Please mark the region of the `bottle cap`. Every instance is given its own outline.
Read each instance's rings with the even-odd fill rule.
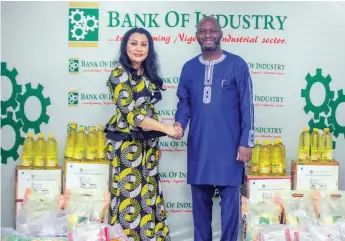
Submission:
[[[313,131],[317,132],[318,130],[318,128],[313,128]]]
[[[256,144],[261,144],[262,142],[259,138],[257,141],[256,139]]]
[[[98,125],[98,130],[103,130],[103,126],[102,125]]]
[[[276,139],[274,142],[274,144],[278,144],[282,141],[280,139]]]
[[[324,130],[325,132],[329,132],[329,128],[324,128]]]
[[[53,135],[52,133],[47,136],[50,138],[54,138],[54,133]]]
[[[28,136],[29,137],[33,137],[35,135],[32,133],[28,133],[27,137]]]
[[[271,141],[269,140],[265,140],[264,143],[264,145],[267,145],[271,143]]]
[[[308,127],[304,127],[303,130],[304,131],[309,131],[309,128]]]
[[[95,131],[95,129],[92,125],[89,130],[90,131]]]
[[[72,127],[70,128],[76,129],[76,125],[74,124],[70,126]]]
[[[44,136],[44,134],[43,133],[39,133],[38,136],[38,137],[43,138]]]
[[[79,129],[80,131],[84,131],[85,129],[85,127],[84,126],[80,126]]]

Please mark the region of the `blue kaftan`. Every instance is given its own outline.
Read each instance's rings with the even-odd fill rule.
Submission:
[[[181,75],[177,91],[177,95],[179,100],[175,117],[175,121],[181,123],[185,131],[189,123],[187,160],[187,184],[201,185],[241,186],[244,178],[244,164],[236,160],[237,152],[239,146],[250,147],[254,147],[254,113],[252,93],[252,82],[247,63],[240,57],[223,50],[223,54],[219,59],[211,61],[205,61],[201,55],[195,57],[184,64]]]

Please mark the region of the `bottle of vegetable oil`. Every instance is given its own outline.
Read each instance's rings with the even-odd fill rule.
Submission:
[[[28,133],[23,145],[22,158],[21,165],[26,167],[30,167],[33,165],[34,155],[34,142],[33,133]]]
[[[311,134],[311,155],[310,159],[312,162],[316,162],[320,160],[321,159],[320,154],[320,147],[319,149],[320,141],[320,136],[318,130],[318,128],[313,128],[313,130]]]
[[[82,161],[85,157],[86,142],[86,138],[85,127],[81,126],[80,125],[79,129],[76,134],[75,141],[74,149],[73,153],[73,157],[75,160]]]
[[[283,166],[282,151],[281,147],[279,145],[279,140],[276,140],[273,147],[272,148],[272,176],[282,176],[283,174]]]
[[[270,140],[265,140],[263,145],[260,151],[259,160],[259,175],[262,176],[268,176],[270,175],[271,165],[271,151],[269,146],[270,142]]]
[[[89,132],[87,135],[87,140],[86,155],[86,159],[89,161],[95,160],[97,157],[97,137],[95,132],[95,128],[94,127],[90,127]]]
[[[37,168],[42,168],[45,166],[46,150],[46,142],[44,138],[44,134],[42,133],[40,133],[37,138],[34,145],[34,167]]]
[[[251,175],[253,175],[255,176],[259,174],[259,170],[260,152],[262,147],[261,142],[263,141],[259,140],[256,140],[256,143],[254,149],[253,147],[253,152],[251,162]]]
[[[106,138],[105,134],[103,130],[103,126],[101,125],[99,125],[98,128],[97,136],[98,140],[98,154],[97,156],[98,160],[104,160],[105,158],[105,152],[106,142]]]
[[[46,157],[46,166],[49,167],[57,167],[59,162],[58,159],[58,145],[56,139],[54,138],[54,134],[49,134],[48,141],[47,139]]]
[[[282,141],[282,139],[278,139],[279,142],[278,145],[281,149],[282,150],[282,154],[283,168],[283,175],[286,175],[286,154],[285,147]]]
[[[67,133],[65,152],[65,155],[66,159],[70,159],[73,158],[74,149],[76,133],[76,128],[77,128],[75,124],[72,124],[70,127],[70,128]]]
[[[300,135],[299,142],[299,150],[298,157],[300,161],[309,161],[310,159],[310,135],[309,130],[306,126],[303,130]]]
[[[333,155],[332,157],[333,152],[332,141],[332,136],[330,132],[329,133],[329,128],[325,128],[322,137],[323,141],[322,148],[323,150],[322,155],[322,159],[326,161],[332,161],[333,159]]]

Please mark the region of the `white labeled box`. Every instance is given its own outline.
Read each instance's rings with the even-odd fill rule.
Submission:
[[[105,193],[109,191],[110,173],[110,163],[105,161],[106,162],[83,162],[65,161],[65,181],[64,190],[68,189],[71,190],[76,189],[80,190],[81,189],[85,189],[89,191],[97,190]]]
[[[316,163],[310,162],[302,162],[292,161],[292,175],[293,173],[292,187],[294,190],[313,189],[330,189],[334,190],[339,188],[339,162],[335,161],[329,162],[320,162]]]
[[[38,193],[52,197],[56,197],[58,195],[62,193],[62,168],[50,169],[33,169],[23,168],[19,166],[16,169],[16,184],[15,199],[18,201],[23,200],[25,193],[26,189],[29,188]]]
[[[291,190],[291,176],[268,177],[252,176],[248,175],[246,176],[245,187],[245,194],[250,200],[257,201],[266,200],[270,200],[275,197],[277,193],[286,191]]]

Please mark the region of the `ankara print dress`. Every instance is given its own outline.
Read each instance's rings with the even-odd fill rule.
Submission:
[[[116,113],[110,120],[106,126],[105,132],[107,133],[107,159],[112,162],[112,177],[110,215],[110,224],[119,223],[131,241],[143,241],[147,240],[156,241],[169,241],[170,237],[165,209],[163,196],[158,171],[158,163],[160,153],[158,149],[159,138],[144,139],[136,138],[128,138],[129,135],[141,137],[144,132],[148,133],[148,130],[144,130],[138,126],[145,117],[149,117],[158,120],[157,113],[154,108],[154,104],[158,102],[162,97],[159,89],[144,76],[136,76],[125,70],[123,66],[118,63],[112,72],[107,83],[113,101],[116,106]]]

